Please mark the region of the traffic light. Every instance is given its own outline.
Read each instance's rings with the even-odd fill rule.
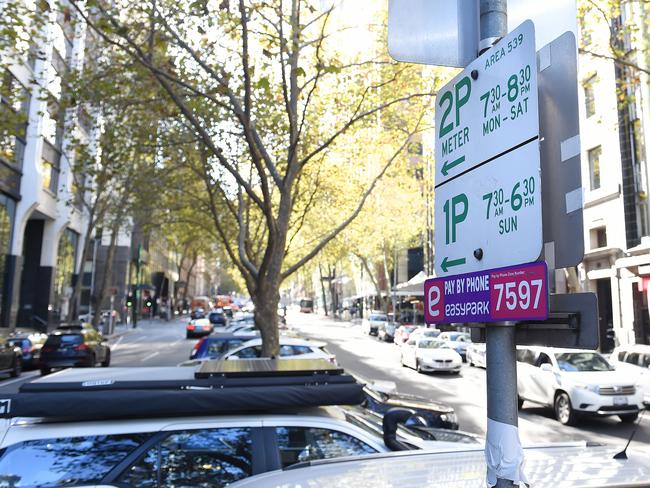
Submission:
[[[152,300],[149,298],[147,298],[145,304],[145,305],[147,308],[151,308],[152,306]]]
[[[133,297],[134,296],[129,295],[128,297],[127,295],[127,299],[126,304],[128,308],[133,307],[134,302]]]

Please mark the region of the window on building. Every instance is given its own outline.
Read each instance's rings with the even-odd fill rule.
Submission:
[[[588,151],[589,168],[590,176],[590,189],[593,190],[599,189],[601,185],[601,176],[600,159],[602,151],[601,146],[599,146]]]
[[[41,160],[42,168],[42,172],[43,178],[42,183],[42,187],[56,194],[58,187],[58,181],[60,170],[60,163],[61,153],[52,145],[47,141],[43,143],[42,162]]]
[[[596,79],[595,75],[583,82],[584,97],[585,101],[586,117],[588,118],[595,114],[596,110],[595,103],[594,87]]]
[[[591,249],[602,248],[607,247],[607,238],[606,227],[598,227],[600,228],[590,229],[590,245]]]
[[[26,135],[30,97],[27,89],[7,70],[3,74],[0,80],[0,159],[7,163],[20,166],[26,142]]]

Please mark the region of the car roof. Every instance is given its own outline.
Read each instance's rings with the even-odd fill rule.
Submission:
[[[616,347],[614,351],[630,351],[650,353],[650,345],[642,344],[630,344],[626,345],[621,345]]]
[[[302,345],[316,347],[323,347],[327,345],[325,342],[320,341],[316,341],[304,339],[295,338],[284,336],[280,336],[279,341],[280,345]],[[240,348],[254,346],[262,344],[262,338],[253,338],[241,345]],[[232,350],[235,351],[236,349]]]
[[[517,346],[518,350],[524,349],[528,349],[533,350],[540,352],[544,352],[556,354],[557,353],[595,353],[600,354],[598,351],[586,349],[559,348],[546,346]]]
[[[382,487],[419,488],[423,486],[461,486],[465,488],[484,487],[486,470],[485,457],[483,449],[470,449],[443,452],[405,451],[303,463],[282,471],[274,471],[245,479],[228,486],[235,488],[296,488],[300,487],[321,488],[336,486],[354,486],[358,488]],[[530,485],[539,488],[563,486],[580,487],[616,487],[645,486],[650,480],[650,461],[646,457],[630,455],[628,461],[613,460],[616,450],[604,447],[589,447],[583,445],[536,447],[525,449],[525,472],[529,479]],[[570,485],[563,484],[570,479]]]

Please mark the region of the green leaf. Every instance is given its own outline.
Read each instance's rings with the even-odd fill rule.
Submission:
[[[306,73],[303,68],[299,67],[298,66],[295,70],[296,76],[306,76]]]

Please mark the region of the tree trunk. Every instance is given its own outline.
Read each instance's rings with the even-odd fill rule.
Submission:
[[[111,237],[107,254],[107,258],[105,263],[105,267],[100,287],[96,296],[94,307],[94,314],[92,322],[93,327],[97,329],[98,327],[101,316],[101,306],[105,297],[108,286],[112,276],[112,270],[116,247],[117,237],[119,228],[119,224],[115,224],[111,229]]]
[[[68,313],[67,320],[69,323],[74,321],[78,315],[79,303],[83,281],[84,268],[90,246],[92,240],[90,236],[94,229],[95,223],[91,215],[88,223],[83,244],[81,249],[80,264],[77,270],[77,278],[70,300],[70,307]]]
[[[388,268],[387,251],[384,245],[383,254],[383,267],[384,281],[386,284],[386,296],[382,299],[383,311],[387,314],[388,312],[388,308],[390,297],[391,286],[390,285],[390,278],[388,274]]]
[[[280,299],[279,292],[279,285],[264,283],[260,283],[260,286],[255,294],[251,296],[252,300],[255,305],[255,326],[260,332],[263,344],[262,347],[262,357],[271,358],[278,357],[279,353],[279,339],[278,316],[277,312]]]
[[[197,262],[198,256],[196,252],[193,254],[193,258],[190,266],[187,273],[185,283],[186,281],[186,284],[184,288],[182,298],[184,304],[187,298],[189,284],[192,272]],[[180,274],[179,272],[179,276],[180,278]]]
[[[326,291],[325,289],[321,265],[319,263],[319,270],[320,278],[322,293],[323,305],[325,317],[326,316],[328,315],[327,304],[326,295]]]
[[[379,285],[372,272],[368,263],[367,258],[357,255],[357,256],[361,261],[363,266],[371,280],[372,283],[375,288],[377,295],[381,304],[381,293],[382,291]]]

